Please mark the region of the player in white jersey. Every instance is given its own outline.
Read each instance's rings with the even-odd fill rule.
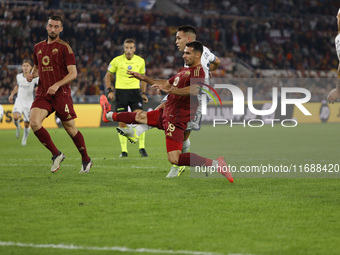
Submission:
[[[337,80],[337,84],[336,88],[330,91],[328,95],[328,102],[330,103],[334,103],[335,100],[339,98],[340,98],[340,62],[339,63],[338,69],[337,71],[337,75],[338,79]],[[340,7],[337,14],[337,16],[338,34],[335,39],[336,53],[339,60],[340,61]]]
[[[18,98],[16,98],[13,110],[13,120],[16,127],[16,137],[19,138],[20,136],[20,131],[21,127],[19,121],[20,118],[23,114],[24,126],[24,133],[21,144],[26,145],[28,136],[30,131],[29,123],[29,115],[30,109],[34,99],[34,89],[38,84],[38,77],[29,82],[26,79],[26,75],[31,72],[33,66],[32,62],[28,60],[23,60],[22,67],[23,73],[19,73],[16,77],[17,81],[17,84],[11,93],[8,99],[10,103],[13,103],[13,98],[16,93]]]
[[[198,94],[199,104],[195,117],[193,121],[188,122],[184,137],[182,152],[185,153],[189,151],[190,147],[190,142],[189,137],[192,130],[199,130],[201,125],[202,114],[201,110],[202,110],[201,104],[204,97],[208,98],[205,93]],[[187,43],[196,40],[196,30],[193,26],[189,25],[184,25],[177,28],[176,39],[175,43],[179,51],[183,52],[185,48]],[[208,48],[204,46],[203,53],[201,59],[201,64],[204,70],[205,74],[205,83],[209,84],[210,71],[216,70],[220,64],[219,58],[214,55]],[[151,128],[150,126],[143,124],[137,126],[136,130],[130,129],[124,130],[116,129],[119,133],[126,136],[133,143],[137,141],[139,135]],[[166,178],[178,177],[184,171],[185,167],[180,167],[173,165],[171,169]],[[162,102],[162,104],[155,109],[164,107],[167,97],[166,95]],[[204,89],[209,90],[205,87]]]

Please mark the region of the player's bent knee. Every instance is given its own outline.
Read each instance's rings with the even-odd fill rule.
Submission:
[[[73,120],[69,121],[62,122],[62,123],[66,132],[68,133],[70,137],[74,137],[78,132],[78,129],[77,129]]]
[[[172,164],[178,165],[179,155],[175,154],[170,154],[169,152],[168,157],[168,161]]]
[[[33,131],[37,131],[38,130],[42,127],[42,123],[37,120],[38,119],[30,118],[30,125]]]
[[[143,111],[137,111],[137,113],[135,117],[135,120],[138,122],[144,122],[142,121],[146,120],[147,116],[147,112]]]
[[[13,116],[13,120],[15,121],[19,120],[20,116],[18,113],[14,113]]]

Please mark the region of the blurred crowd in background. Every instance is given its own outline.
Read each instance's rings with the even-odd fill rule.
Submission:
[[[97,0],[86,1],[72,0],[50,0],[38,2],[8,1],[0,2],[0,63],[1,67],[0,80],[0,96],[8,96],[16,83],[15,77],[23,59],[32,59],[33,48],[36,43],[46,39],[47,35],[45,27],[48,17],[53,14],[61,15],[65,18],[64,29],[60,38],[69,43],[75,53],[78,72],[78,78],[71,84],[73,96],[100,95],[104,89],[103,79],[110,61],[116,56],[123,54],[123,41],[127,38],[134,38],[137,43],[136,53],[145,59],[147,75],[164,79],[170,78],[183,64],[182,55],[175,46],[175,35],[178,25],[191,24],[197,28],[198,38],[222,60],[221,67],[212,75],[216,77],[263,77],[261,70],[273,69],[278,70],[288,70],[293,72],[311,70],[325,71],[336,70],[338,61],[335,51],[334,39],[337,34],[336,14],[339,8],[339,2],[330,0],[303,0],[299,1],[285,0],[250,0],[246,1],[228,0],[204,0],[200,1],[186,0],[171,0],[186,12],[180,14],[145,8],[143,1]],[[326,88],[313,85],[313,90],[323,96],[335,83]],[[249,72],[239,72],[236,62],[246,68]],[[156,92],[149,88],[147,93],[153,96]]]

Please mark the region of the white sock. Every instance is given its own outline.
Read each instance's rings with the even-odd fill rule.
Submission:
[[[16,126],[18,127],[19,125],[19,120],[15,120],[13,121]]]
[[[190,139],[189,138],[185,141],[183,141],[182,153],[186,153],[189,152],[190,146]]]
[[[24,128],[24,133],[21,144],[24,145],[26,145],[27,138],[29,134],[30,130],[29,126],[28,128]]]
[[[28,136],[30,131],[30,127],[26,128],[24,128],[24,134],[23,138],[27,139]]]
[[[137,124],[136,131],[137,136],[139,136],[143,133],[152,128],[153,128],[153,127],[146,124],[139,124],[138,126]]]
[[[106,116],[107,120],[112,121],[113,121],[112,117],[113,113],[112,111],[108,112],[107,111]]]

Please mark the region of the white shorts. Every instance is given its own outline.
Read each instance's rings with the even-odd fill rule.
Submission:
[[[201,94],[198,95],[198,100],[199,104],[196,112],[195,117],[193,120],[188,122],[186,130],[189,131],[193,130],[198,131],[199,131],[201,127],[202,111],[202,103]],[[167,101],[168,93],[163,99],[161,102],[162,103]],[[210,102],[209,97],[207,97],[208,100],[206,101]]]
[[[30,110],[31,104],[28,104],[30,106],[26,106],[28,105],[26,104],[22,104],[20,101],[16,100],[14,105],[13,112],[14,113],[19,113],[21,116],[23,113],[23,118],[24,122],[29,122]]]
[[[189,131],[196,130],[194,131],[199,131],[201,127],[202,111],[202,102],[201,97],[199,94],[198,99],[199,104],[195,115],[195,118],[187,123],[187,127],[186,130]]]

